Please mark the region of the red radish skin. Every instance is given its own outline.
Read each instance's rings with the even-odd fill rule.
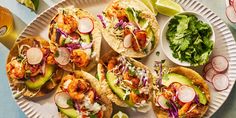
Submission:
[[[215,89],[219,91],[221,91],[227,89],[229,84],[229,80],[227,76],[224,74],[216,74],[213,78],[212,82]]]
[[[94,23],[92,19],[87,17],[86,17],[79,19],[78,24],[79,22],[78,26],[78,30],[80,31],[80,33],[86,34],[92,32],[94,28]]]
[[[212,82],[212,79],[214,76],[215,75],[218,73],[212,68],[208,70],[205,75],[205,79],[210,82]]]
[[[158,96],[157,101],[160,106],[164,109],[169,109],[168,105],[166,104],[167,100],[163,95],[159,95],[161,96]]]
[[[212,66],[215,71],[220,72],[218,73],[225,72],[228,68],[228,64],[229,66],[228,59],[227,61],[226,57],[219,55],[217,56],[215,56],[212,60]]]
[[[182,85],[184,86],[181,86],[178,90],[178,95],[177,95],[179,100],[184,103],[187,103],[193,101],[196,95],[196,94],[193,88],[188,86]]]
[[[210,61],[209,63],[207,63],[204,67],[204,73],[205,73],[210,69],[212,68],[212,65]]]
[[[58,48],[58,57],[55,57],[56,62],[57,62],[61,65],[67,65],[69,63],[70,59],[70,53],[68,49],[63,47],[59,47],[61,48]]]
[[[60,92],[56,93],[56,95],[54,96],[54,100],[57,106],[61,107],[62,108],[67,108],[71,107],[67,104],[67,100],[71,99],[70,98],[70,96],[65,92]]]
[[[226,9],[226,15],[229,20],[233,23],[236,23],[236,12],[234,11],[236,11],[234,7],[232,6],[228,6]],[[233,0],[235,1],[236,0]],[[236,4],[235,2],[233,3],[235,3]]]
[[[26,55],[28,63],[33,65],[38,64],[42,61],[43,58],[43,54],[40,48],[33,47],[33,48],[28,49],[26,53]]]
[[[232,6],[235,0],[229,0],[229,4]]]

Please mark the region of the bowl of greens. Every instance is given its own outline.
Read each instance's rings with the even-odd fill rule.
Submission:
[[[198,66],[203,65],[208,62],[208,61],[213,49],[215,41],[215,34],[212,26],[209,21],[208,22],[205,18],[198,14],[194,12],[187,11],[178,14],[170,18],[166,23],[161,33],[161,45],[163,50],[165,54],[170,60],[179,65],[184,66]]]

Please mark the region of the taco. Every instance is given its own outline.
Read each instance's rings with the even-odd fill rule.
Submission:
[[[54,98],[56,104],[62,117],[79,118],[83,118],[87,117],[94,118],[109,118],[111,117],[112,109],[112,104],[108,98],[104,95],[103,94],[101,90],[101,86],[98,85],[98,80],[94,77],[88,73],[83,71],[76,71],[74,72],[69,74],[65,74],[60,85],[59,89]]]
[[[210,102],[210,93],[207,85],[203,78],[196,72],[193,70],[188,68],[182,67],[174,67],[169,69],[166,73],[162,73],[162,77],[159,81],[154,79],[155,82],[153,88],[154,86],[153,99],[153,108],[155,113],[157,117],[166,118],[171,117],[176,118],[180,117],[181,118],[198,118],[203,117],[203,116],[206,112],[208,109]]]
[[[106,94],[109,99],[117,105],[123,107],[128,107],[136,109],[138,111],[143,112],[147,112],[151,107],[150,103],[151,99],[151,93],[152,77],[151,73],[148,68],[139,62],[131,58],[122,56],[115,52],[111,52],[104,55],[97,68],[97,76],[99,80],[102,87],[102,91]]]
[[[103,24],[104,29],[102,32],[105,39],[110,46],[114,50],[119,53],[128,57],[139,58],[145,57],[149,54],[154,51],[158,44],[159,38],[159,25],[155,17],[155,13],[154,15],[141,1],[137,0],[113,0],[109,6],[104,10],[103,14],[98,16],[101,20]]]
[[[55,62],[54,57],[52,52],[50,52],[49,45],[49,43],[45,40],[39,37],[27,37],[29,38],[24,38],[18,41],[12,48],[9,53],[7,60],[6,69],[10,84],[12,84],[17,91],[20,91],[20,94],[27,97],[38,97],[43,96],[48,93],[55,89],[60,82],[61,78],[63,75],[63,70],[59,68],[55,65]]]
[[[78,8],[68,7],[66,8],[60,8],[58,9],[58,13],[52,20],[50,24],[49,32],[49,36],[51,47],[51,51],[55,53],[55,58],[59,66],[63,68],[64,70],[71,71],[78,69],[82,69],[86,71],[90,71],[96,64],[99,59],[100,54],[101,40],[102,38],[100,30],[101,25],[91,14],[86,11],[80,9]]]

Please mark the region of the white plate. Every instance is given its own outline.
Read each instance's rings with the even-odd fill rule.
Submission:
[[[176,0],[184,9],[188,11],[192,11],[196,12],[200,14],[205,18],[209,20],[209,22],[213,25],[216,35],[216,42],[215,47],[213,51],[213,55],[224,55],[229,61],[229,68],[227,73],[226,73],[229,78],[229,85],[228,89],[220,92],[215,91],[212,85],[208,83],[210,89],[211,95],[211,101],[209,109],[205,115],[205,117],[209,117],[213,115],[220,107],[224,102],[228,96],[235,82],[236,76],[236,45],[233,37],[230,31],[224,22],[209,9],[202,4],[195,0]],[[30,24],[26,28],[23,32],[18,39],[29,36],[39,35],[48,40],[48,26],[51,19],[57,12],[57,8],[62,7],[73,5],[77,6],[81,8],[89,11],[95,15],[95,16],[103,10],[108,3],[107,0],[65,0],[47,10],[40,15]],[[58,116],[57,109],[54,103],[53,97],[54,92],[42,98],[30,100],[26,99],[23,96],[15,100],[19,106],[26,115],[27,117],[34,118],[57,118]],[[152,69],[154,64],[154,60],[159,60],[166,59],[167,64],[174,67],[174,64],[169,61],[163,52],[159,44],[155,51],[149,56],[141,60],[143,63],[148,66]],[[146,117],[150,118],[155,117],[152,110],[146,114],[138,113],[128,109],[115,108],[114,112],[116,112],[121,109],[121,110],[126,112],[132,118],[142,118]],[[157,18],[162,30],[164,22],[169,18],[158,14]],[[107,45],[103,39],[102,50],[102,54],[109,49]],[[202,68],[193,68],[201,73]],[[155,53],[157,50],[161,53],[157,57]],[[16,91],[12,89],[13,95],[16,95]]]

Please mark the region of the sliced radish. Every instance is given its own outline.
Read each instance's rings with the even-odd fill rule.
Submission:
[[[229,4],[232,6],[235,0],[229,0]]]
[[[59,92],[54,96],[54,100],[56,104],[56,105],[62,108],[69,108],[70,107],[67,103],[68,100],[70,100],[70,96],[65,92]]]
[[[163,95],[160,95],[157,99],[157,103],[164,109],[169,109],[169,106],[167,105],[168,101]]]
[[[234,7],[232,6],[228,6],[226,9],[226,15],[229,20],[233,23],[236,23],[236,12],[234,11],[236,11]],[[236,0],[233,0],[235,1]],[[236,4],[235,2],[233,3],[235,3]]]
[[[125,36],[124,39],[124,46],[125,48],[129,48],[132,44],[131,40],[132,38],[132,34],[129,34]]]
[[[215,56],[212,60],[212,67],[218,72],[223,72],[227,70],[229,64],[227,59],[223,56],[218,55],[220,56]]]
[[[43,54],[41,50],[40,49],[40,48],[33,47],[33,48],[28,49],[26,53],[26,55],[28,63],[33,65],[38,64],[42,61],[43,57]]]
[[[213,83],[213,87],[214,85],[215,89],[219,91],[227,89],[228,85],[229,85],[229,81],[228,77],[224,74],[218,74],[214,76],[212,81]]]
[[[94,23],[93,23],[92,19],[85,17],[86,18],[82,18],[78,20],[78,30],[82,33],[86,34],[91,32],[92,31],[94,27]]]
[[[61,65],[67,65],[69,63],[70,59],[70,53],[68,49],[63,47],[58,48],[58,52],[57,50],[58,55],[59,56],[55,57],[55,60]]]
[[[211,70],[212,66],[211,62],[207,64],[204,66],[204,70],[205,74],[210,68]]]
[[[214,76],[215,75],[218,73],[212,68],[208,70],[205,75],[205,79],[210,82],[212,82],[212,79]]]
[[[196,94],[193,88],[188,86],[182,85],[184,86],[181,86],[178,90],[178,95],[177,95],[179,100],[182,102],[186,103],[189,102],[193,101],[196,95]]]

